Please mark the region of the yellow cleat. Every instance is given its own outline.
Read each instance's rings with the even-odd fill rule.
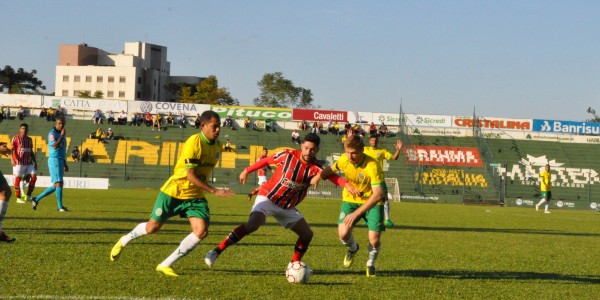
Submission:
[[[376,277],[376,270],[374,266],[367,266],[366,271],[366,277]]]
[[[156,271],[159,272],[161,272],[166,275],[169,276],[178,277],[179,275],[175,273],[173,269],[172,268],[168,266],[163,266],[159,265],[156,267]]]
[[[352,264],[354,255],[358,252],[359,248],[359,247],[358,243],[355,251],[351,251],[350,249],[347,249],[346,256],[345,254],[344,259],[343,263],[344,267],[349,268]]]
[[[121,242],[120,239],[119,239],[117,243],[114,246],[111,251],[110,257],[110,261],[115,261],[120,255],[122,251],[123,247]]]

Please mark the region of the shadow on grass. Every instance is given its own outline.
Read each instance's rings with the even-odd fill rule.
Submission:
[[[398,226],[394,229],[407,230],[436,231],[444,231],[467,232],[496,233],[521,234],[529,234],[552,235],[577,236],[583,236],[596,237],[600,236],[600,234],[596,233],[580,233],[568,232],[556,230],[546,230],[524,229],[513,229],[491,228],[472,228],[450,227],[437,227],[415,226]]]
[[[600,284],[600,275],[576,275],[552,273],[526,272],[502,271],[481,271],[459,270],[383,270],[377,272],[377,276],[387,276],[410,277],[422,278],[443,279],[478,280],[527,280],[538,281],[542,280],[553,281],[560,281],[573,283]],[[322,270],[314,273],[319,274],[337,275],[342,274],[364,274],[364,271],[348,271]]]

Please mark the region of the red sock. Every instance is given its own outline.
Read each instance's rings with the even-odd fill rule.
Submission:
[[[28,196],[31,196],[35,188],[35,183],[37,179],[37,176],[35,175],[31,175],[31,177],[28,188],[27,193]]]
[[[218,246],[219,252],[223,251],[228,247],[240,241],[247,233],[245,226],[246,225],[240,225],[231,232]]]
[[[303,241],[299,238],[296,243],[295,246],[295,250],[291,260],[294,261],[301,261],[301,260],[303,256],[306,252],[308,248],[310,241]]]
[[[14,187],[15,191],[15,195],[18,199],[21,195],[20,186],[21,177],[15,177]]]

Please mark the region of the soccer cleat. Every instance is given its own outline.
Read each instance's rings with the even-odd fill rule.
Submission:
[[[110,255],[110,261],[115,261],[120,255],[122,251],[123,247],[122,243],[121,243],[120,239],[119,239],[112,249]]]
[[[61,208],[56,209],[59,211],[57,212],[68,212],[69,210],[65,207],[64,206]]]
[[[37,201],[36,197],[32,197],[31,202],[33,211],[34,210],[36,210],[38,205],[38,201]]]
[[[8,236],[2,231],[0,231],[0,242],[4,242],[11,243],[15,241],[16,239],[17,238],[12,238]]]
[[[550,211],[544,211],[544,213],[549,214],[550,214]]]
[[[390,227],[391,227],[395,226],[393,222],[392,221],[388,219],[388,220],[385,221],[385,226]]]
[[[535,207],[536,211],[540,210],[539,209],[539,207],[537,204]]]
[[[360,245],[356,244],[357,246],[355,251],[350,251],[352,250],[348,249],[346,254],[344,258],[344,262],[343,263],[344,267],[349,268],[352,264],[354,255],[358,252],[359,248],[359,246]]]
[[[205,257],[205,262],[208,266],[212,268],[212,267],[215,263],[219,255],[219,253],[213,249],[208,252]]]
[[[247,193],[247,200],[250,201],[251,201],[251,200],[253,196],[250,192],[248,195]]]
[[[177,277],[180,276],[176,273],[174,271],[170,266],[163,266],[159,265],[156,267],[156,271],[159,272],[161,272],[166,275],[169,276]]]
[[[20,204],[23,204],[27,202],[23,199],[25,198],[26,200],[26,197],[16,197],[16,202]]]
[[[366,276],[369,277],[376,277],[376,271],[375,266],[367,266],[366,271]]]

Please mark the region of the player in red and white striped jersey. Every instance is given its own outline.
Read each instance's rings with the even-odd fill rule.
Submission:
[[[291,261],[300,261],[307,249],[313,237],[313,233],[303,216],[295,207],[305,198],[311,179],[322,171],[323,167],[317,162],[316,155],[319,149],[320,139],[318,135],[311,133],[305,136],[302,142],[300,150],[285,150],[259,161],[245,169],[240,175],[240,183],[245,184],[248,174],[271,164],[277,165],[277,169],[267,183],[261,186],[247,223],[237,227],[215,248],[207,253],[204,261],[209,267],[213,266],[218,256],[229,246],[238,242],[244,237],[255,231],[263,225],[268,216],[273,216],[282,227],[293,230],[298,236]],[[358,190],[338,175],[333,174],[328,179],[338,185],[344,187],[349,191],[359,195]]]
[[[28,136],[28,125],[24,123],[20,125],[20,133],[14,136],[11,143],[12,147],[12,158],[13,174],[15,178],[14,183],[15,195],[17,199],[17,203],[26,203],[26,200],[30,200],[34,189],[36,180],[37,164],[35,154],[33,150],[33,145],[31,137]],[[27,174],[31,175],[27,192],[27,196],[21,194],[25,192],[20,190],[20,183],[23,178]]]

